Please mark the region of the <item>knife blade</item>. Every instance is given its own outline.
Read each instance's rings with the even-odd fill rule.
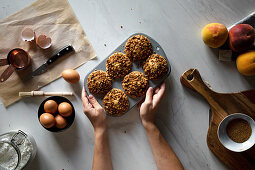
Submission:
[[[48,66],[54,62],[59,58],[69,53],[74,51],[74,49],[72,45],[69,45],[67,46],[62,49],[57,53],[50,58],[43,64],[29,75],[26,80],[28,80],[45,72],[46,71]]]

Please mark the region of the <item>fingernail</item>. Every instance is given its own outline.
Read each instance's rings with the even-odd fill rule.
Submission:
[[[92,99],[94,98],[93,95],[89,95],[89,98]]]

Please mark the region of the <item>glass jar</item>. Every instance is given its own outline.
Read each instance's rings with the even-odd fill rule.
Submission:
[[[0,135],[0,169],[7,170],[19,170],[24,168],[27,164],[33,160],[36,154],[36,144],[34,138],[30,135],[20,130],[16,131],[13,131]]]

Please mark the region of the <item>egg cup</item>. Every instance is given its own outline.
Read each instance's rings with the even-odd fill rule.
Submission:
[[[51,128],[46,128],[43,126],[46,130],[53,132],[60,132],[64,131],[70,127],[73,123],[75,118],[75,110],[72,104],[67,98],[60,96],[54,96],[50,97],[44,100],[40,105],[38,111],[38,120],[41,125],[40,120],[40,116],[44,113],[45,113],[44,109],[44,105],[46,101],[50,100],[54,100],[58,105],[63,102],[65,102],[69,103],[72,107],[72,114],[70,116],[66,117],[65,118],[67,122],[66,128],[65,126],[63,129],[58,129],[58,128],[54,126]],[[54,116],[58,114],[59,114],[58,109],[57,111],[54,115],[53,113]]]

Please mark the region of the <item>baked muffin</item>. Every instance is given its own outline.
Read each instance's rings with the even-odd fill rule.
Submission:
[[[113,88],[112,90],[107,93],[103,99],[103,104],[106,111],[107,112],[112,115],[117,116],[119,116],[123,114],[128,110],[129,106],[129,101],[127,96],[123,91],[119,89]]]
[[[95,95],[100,95],[105,94],[112,89],[112,80],[110,76],[104,71],[100,70],[95,70],[95,71],[91,73],[88,77],[87,82],[87,86],[89,90],[89,92]]]
[[[149,56],[143,65],[143,69],[145,73],[148,77],[148,78],[153,80],[157,80],[163,77],[167,74],[168,70],[168,66],[167,62],[165,58],[157,54],[151,54],[153,55]]]
[[[133,98],[141,97],[141,96],[145,95],[146,91],[148,87],[149,83],[148,79],[146,75],[138,71],[134,71],[125,76],[122,82],[122,85],[124,90],[127,95]]]
[[[137,36],[133,36],[127,40],[127,44],[126,42],[124,53],[125,52],[127,56],[128,57],[133,61],[140,61],[145,59],[151,55],[152,53],[152,47],[151,43],[148,38],[142,35],[135,35]]]
[[[131,71],[132,67],[132,63],[128,57],[123,53],[119,52],[116,52],[108,58],[106,62],[106,70],[109,76],[111,76],[113,78],[122,78]]]

